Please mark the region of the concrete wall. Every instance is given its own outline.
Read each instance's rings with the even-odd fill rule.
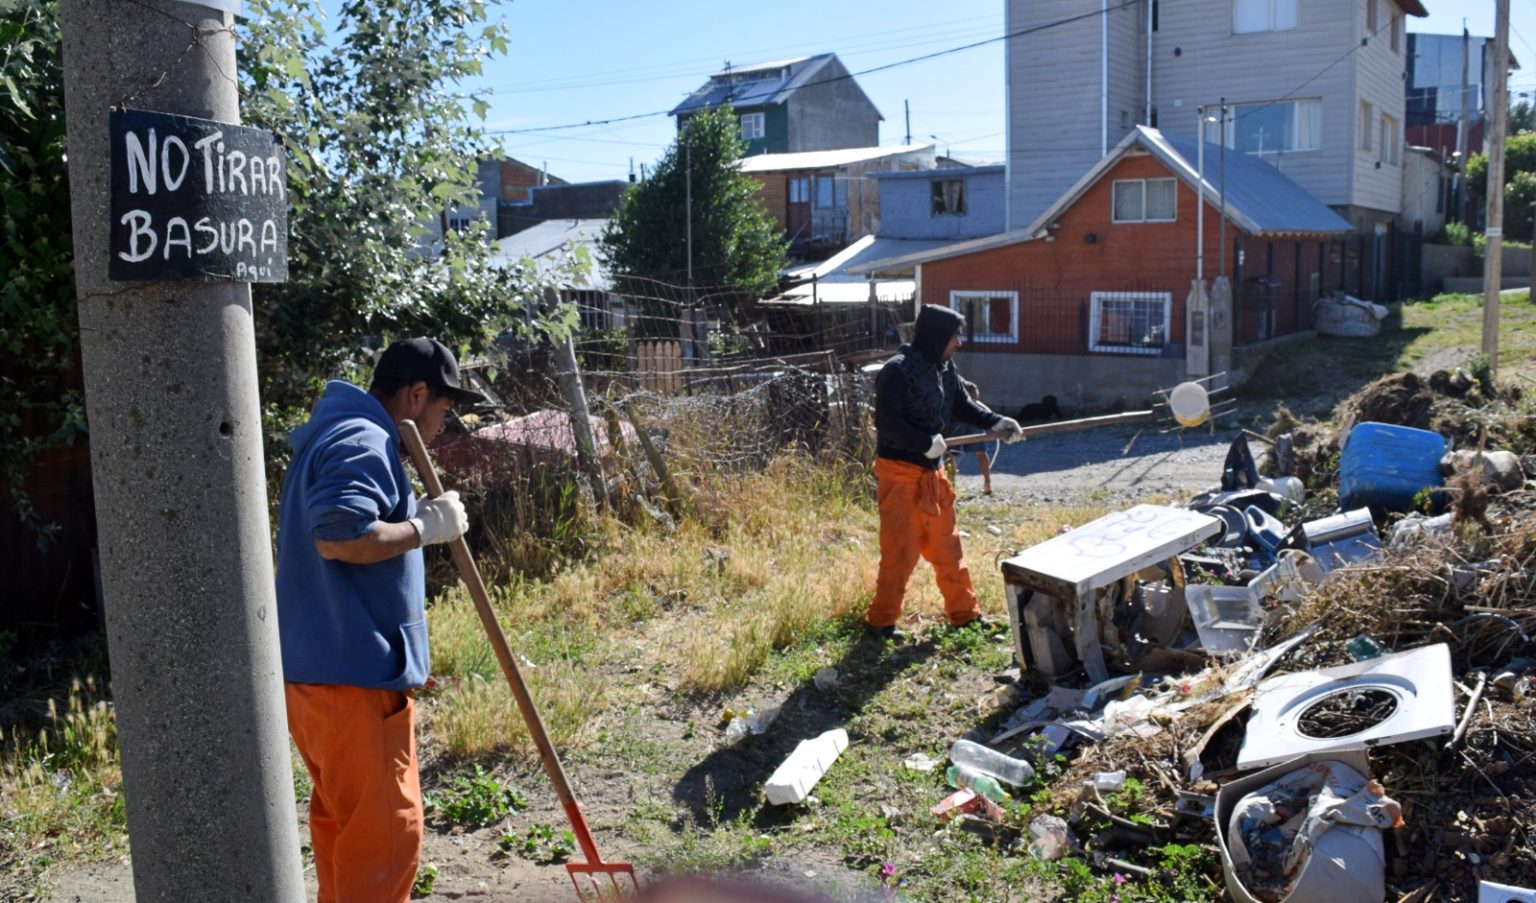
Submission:
[[[1065,417],[1122,407],[1136,409],[1147,407],[1154,389],[1171,387],[1185,380],[1185,364],[1182,359],[1111,357],[1095,360],[1088,367],[1080,356],[1014,353],[972,353],[961,350],[955,358],[959,372],[976,383],[985,404],[997,411],[1011,415],[1025,404],[1039,401],[1046,395],[1055,395]]]
[[[1446,221],[1447,190],[1452,181],[1452,173],[1441,161],[1437,154],[1423,149],[1409,148],[1404,152],[1401,217],[1404,227],[1411,230],[1417,226],[1427,235],[1435,234],[1442,229]]]
[[[1431,244],[1425,243],[1421,250],[1421,285],[1425,294],[1430,295],[1444,291],[1446,278],[1480,276],[1480,262],[1470,247]]]
[[[783,106],[787,116],[788,152],[794,152],[859,147],[879,146],[879,112],[838,60],[832,59],[814,74],[806,85],[793,92]]]
[[[906,239],[964,239],[984,236],[1004,231],[1006,198],[1003,166],[933,170],[919,173],[879,174],[875,176],[879,190],[879,234],[883,237]],[[966,212],[962,215],[936,215],[932,213],[931,194],[933,180],[954,178],[965,179]]]

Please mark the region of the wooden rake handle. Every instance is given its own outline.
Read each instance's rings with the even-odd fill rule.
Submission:
[[[1153,418],[1154,413],[1151,409],[1066,421],[1050,422],[1021,428],[1020,435],[1024,437],[1139,422]],[[946,446],[952,448],[1001,439],[1000,435],[991,432],[965,435],[946,439]]]
[[[589,864],[601,863],[592,836],[571,789],[566,775],[492,607],[489,596],[465,538],[461,536],[449,544],[460,576],[468,589],[486,633],[550,779],[572,825],[573,831]],[[400,432],[430,498],[443,494],[442,484],[415,423],[408,419],[399,422]]]

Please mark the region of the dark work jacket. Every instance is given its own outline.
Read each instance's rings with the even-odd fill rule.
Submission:
[[[883,365],[876,378],[875,418],[878,456],[914,464],[930,469],[938,469],[942,459],[930,459],[925,456],[934,435],[947,433],[957,421],[988,430],[1002,418],[969,397],[962,386],[952,361],[939,365],[913,343],[899,348],[898,354]]]

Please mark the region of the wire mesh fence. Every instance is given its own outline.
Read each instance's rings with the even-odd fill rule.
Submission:
[[[858,305],[856,310],[778,310],[729,292],[645,282],[628,286],[626,293],[570,292],[580,324],[570,338],[578,378],[564,372],[562,349],[546,339],[505,336],[490,359],[465,365],[465,378],[492,398],[488,404],[463,412],[433,447],[440,465],[478,509],[479,543],[498,545],[511,566],[537,573],[572,552],[581,532],[573,527],[589,503],[608,506],[627,519],[662,518],[680,513],[702,489],[729,477],[765,469],[777,456],[791,452],[853,465],[873,461],[872,382],[860,365],[881,358],[899,342],[903,308],[897,304]],[[579,381],[587,414],[575,414],[573,386]]]

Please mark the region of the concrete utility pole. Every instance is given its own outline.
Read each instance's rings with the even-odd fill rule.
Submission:
[[[1509,20],[1509,0],[1496,0],[1496,30],[1493,61],[1485,66],[1493,80],[1490,102],[1491,131],[1488,141],[1487,221],[1484,272],[1484,298],[1482,351],[1488,358],[1491,372],[1497,372],[1498,335],[1502,265],[1502,239],[1505,150],[1508,109],[1507,97]]]
[[[1469,208],[1468,189],[1466,177],[1469,136],[1469,70],[1470,36],[1464,21],[1462,49],[1463,53],[1461,83],[1461,92],[1460,115],[1457,132],[1457,156],[1461,189],[1459,193],[1459,219],[1464,224],[1468,222]]]
[[[233,18],[205,6],[161,0],[63,0],[61,7],[75,267],[105,611],[137,900],[296,901],[304,897],[281,679],[250,288],[236,283],[125,283],[109,281],[109,107],[128,106],[230,122],[239,121]]]

